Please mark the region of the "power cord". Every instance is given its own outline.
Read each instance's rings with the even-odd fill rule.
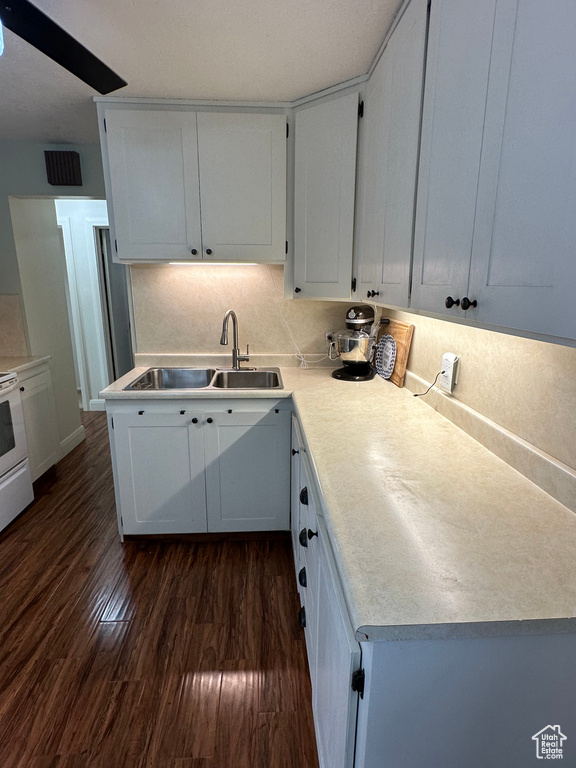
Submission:
[[[412,396],[416,397],[419,397],[427,395],[430,390],[432,389],[439,377],[440,376],[445,373],[445,370],[443,370],[438,372],[434,380],[427,390],[425,392],[421,393],[416,393]]]

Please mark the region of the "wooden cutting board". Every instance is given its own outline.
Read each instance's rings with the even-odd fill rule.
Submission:
[[[390,379],[394,384],[400,388],[404,386],[404,382],[408,358],[415,325],[392,319],[391,318],[389,324],[384,324],[380,326],[377,337],[378,342],[383,334],[390,334],[395,340],[397,349],[394,369]]]

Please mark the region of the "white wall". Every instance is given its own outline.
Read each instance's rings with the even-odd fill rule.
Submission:
[[[90,145],[54,145],[28,142],[0,141],[0,294],[20,294],[21,290],[16,252],[10,214],[9,195],[46,196],[65,195],[104,198],[105,194],[100,148],[98,144]],[[78,151],[81,162],[83,185],[79,187],[55,187],[48,184],[46,177],[44,150],[61,150]]]
[[[53,200],[22,199],[10,198],[10,207],[24,306],[27,320],[30,354],[39,356],[52,355],[51,370],[58,426],[59,439],[64,455],[84,438],[84,430],[81,424],[76,385],[76,380],[66,299],[66,271],[65,258]]]
[[[79,379],[85,410],[103,408],[104,403],[98,399],[98,393],[110,383],[108,360],[100,291],[98,260],[94,228],[108,226],[107,206],[105,200],[57,200],[55,204],[58,224],[62,226],[66,258],[71,311],[76,347]]]

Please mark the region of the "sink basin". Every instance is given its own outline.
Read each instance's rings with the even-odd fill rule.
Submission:
[[[203,368],[151,368],[123,389],[126,390],[154,390],[177,389],[204,388],[208,386],[215,373],[215,369]]]
[[[218,372],[215,377],[212,383],[213,387],[228,389],[281,389],[283,386],[281,378],[278,371],[274,370],[229,370]]]

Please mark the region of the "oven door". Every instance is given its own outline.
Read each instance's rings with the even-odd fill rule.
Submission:
[[[22,407],[18,385],[17,381],[10,381],[0,386],[0,477],[12,469],[27,456],[27,449]]]

